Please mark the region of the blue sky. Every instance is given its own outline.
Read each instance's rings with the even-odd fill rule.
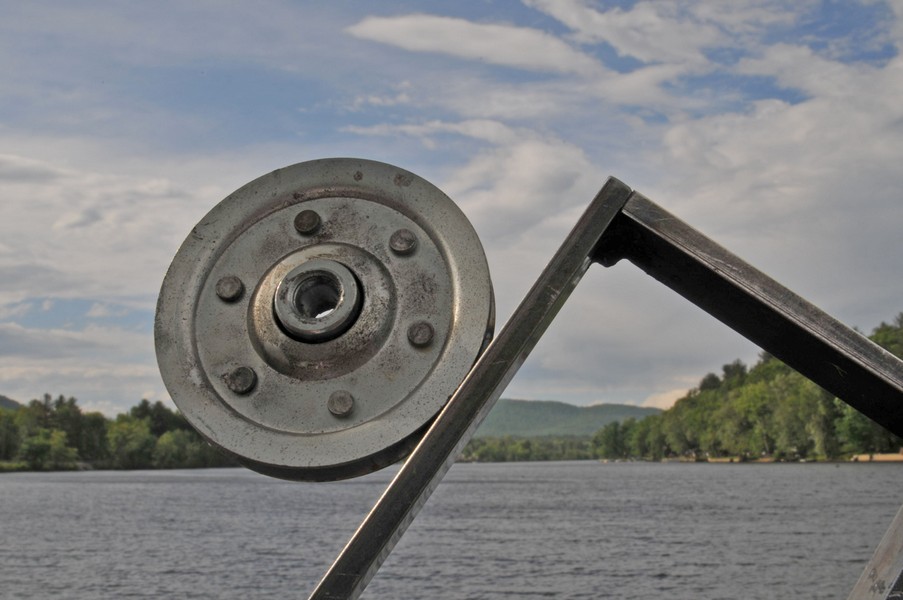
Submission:
[[[46,392],[76,396],[82,406],[115,415],[143,398],[168,400],[154,361],[152,327],[155,298],[167,266],[191,227],[220,199],[243,184],[280,166],[328,156],[354,156],[394,163],[432,181],[459,203],[480,234],[489,260],[503,323],[608,175],[619,178],[846,323],[867,331],[903,311],[901,248],[903,169],[903,1],[738,0],[733,2],[534,0],[501,3],[487,0],[452,3],[403,2],[153,2],[7,3],[0,32],[0,393],[25,402]],[[593,268],[506,393],[510,398],[665,405],[734,357],[754,362],[758,349],[628,264]]]

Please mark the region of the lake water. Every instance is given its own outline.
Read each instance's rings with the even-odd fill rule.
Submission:
[[[756,465],[569,462],[567,463],[456,464],[365,592],[364,598],[659,598],[678,599],[765,598],[845,598],[903,500],[903,464],[788,464]],[[327,484],[286,483],[239,469],[195,471],[0,474],[0,598],[305,598],[388,483],[392,469],[354,480]]]

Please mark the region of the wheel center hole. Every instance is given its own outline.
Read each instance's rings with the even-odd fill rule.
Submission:
[[[296,340],[308,343],[319,343],[334,339],[346,332],[356,321],[361,311],[362,301],[362,292],[355,276],[348,268],[334,260],[317,258],[304,262],[288,272],[277,286],[273,296],[273,309],[274,317],[285,333]]]
[[[325,272],[317,272],[304,279],[298,286],[294,301],[297,310],[304,318],[313,319],[318,319],[326,317],[336,310],[342,301],[343,297],[342,287],[338,279]]]

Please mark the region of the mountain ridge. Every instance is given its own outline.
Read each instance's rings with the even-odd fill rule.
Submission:
[[[641,419],[646,416],[660,413],[661,409],[620,404],[596,404],[589,406],[580,406],[552,400],[527,400],[502,398],[498,402],[477,431],[474,437],[499,437],[503,436],[524,437],[559,436],[590,436],[609,423],[630,418]]]
[[[4,409],[17,410],[22,404],[4,395],[0,395],[0,408]]]

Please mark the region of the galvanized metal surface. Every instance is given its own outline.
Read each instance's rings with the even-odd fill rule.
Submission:
[[[441,191],[413,174],[382,163],[353,159],[329,159],[290,166],[255,180],[223,200],[192,231],[174,259],[160,292],[155,330],[158,361],[170,395],[192,424],[209,440],[232,453],[250,468],[284,478],[322,480],[358,475],[386,466],[406,454],[470,369],[493,329],[493,307],[488,268],[479,240],[464,215]]]

